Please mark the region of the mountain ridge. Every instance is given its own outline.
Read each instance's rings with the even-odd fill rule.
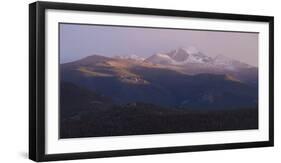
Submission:
[[[144,61],[156,64],[167,64],[176,65],[197,64],[206,64],[211,66],[215,66],[233,70],[237,68],[250,68],[255,67],[248,64],[233,59],[220,54],[214,57],[211,57],[193,48],[184,49],[186,48],[179,48],[166,53],[157,53],[145,59]]]
[[[139,102],[143,102],[161,105],[201,108],[211,107],[214,108],[222,108],[226,106],[230,107],[231,106],[235,107],[242,106],[251,106],[255,105],[256,94],[257,90],[256,85],[250,85],[234,75],[225,73],[202,72],[191,74],[184,72],[183,67],[173,66],[167,66],[160,64],[156,64],[144,62],[140,62],[128,59],[119,59],[100,56],[96,55],[93,55],[74,62],[63,64],[61,66],[61,80],[63,81],[72,83],[93,91],[96,91],[108,97],[114,97],[113,100],[118,103]],[[224,101],[225,104],[220,104],[220,101]],[[194,103],[189,103],[190,99]]]
[[[250,65],[230,58],[223,55],[218,55],[215,57],[210,57],[202,53],[194,47],[189,48],[179,48],[166,53],[157,53],[146,58],[138,57],[134,55],[126,56],[120,56],[107,57],[100,55],[95,54],[81,59],[73,62],[65,63],[62,65],[67,65],[76,64],[81,60],[80,66],[86,66],[93,64],[99,64],[104,66],[104,67],[122,67],[122,70],[118,68],[119,72],[125,75],[125,76],[130,74],[130,70],[127,70],[133,67],[140,67],[159,68],[173,70],[184,74],[193,75],[204,73],[219,74],[226,74],[230,76],[238,81],[245,82],[249,84],[257,84],[258,74],[258,68]],[[95,74],[102,74],[108,76],[107,72],[105,74],[106,68],[103,71]]]

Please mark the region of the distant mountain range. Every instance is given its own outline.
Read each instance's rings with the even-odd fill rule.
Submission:
[[[198,64],[202,64],[206,67],[213,67],[222,68],[226,69],[233,70],[244,68],[249,68],[253,67],[249,65],[233,59],[231,59],[225,56],[221,55],[219,55],[213,58],[202,53],[196,49],[192,47],[190,48],[180,48],[167,53],[158,53],[146,59],[145,58],[145,62],[148,62],[156,64],[173,65],[179,65],[184,66],[182,65]]]
[[[213,58],[208,56],[193,48],[186,49],[180,48],[167,53],[158,53],[145,59],[140,57],[130,56],[105,57],[101,55],[93,55],[73,62],[62,64],[60,66],[61,81],[68,82],[106,97],[110,98],[113,103],[118,104],[123,104],[135,102],[139,102],[168,107],[210,109],[232,109],[244,107],[256,107],[257,103],[258,85],[258,68],[249,65],[226,57],[221,55]]]

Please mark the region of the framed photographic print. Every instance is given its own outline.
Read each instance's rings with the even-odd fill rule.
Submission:
[[[273,146],[273,32],[273,17],[267,16],[229,14],[128,7],[46,2],[36,2],[29,5],[30,84],[29,137],[29,158],[35,161],[45,161],[138,155],[243,148]]]

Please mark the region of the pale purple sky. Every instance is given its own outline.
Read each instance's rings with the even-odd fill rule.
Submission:
[[[174,29],[164,29],[133,27],[102,26],[92,25],[60,24],[60,62],[63,63],[74,61],[87,56],[95,54],[111,57],[117,55],[137,55],[143,57],[148,57],[158,52],[168,52],[177,48],[182,48],[195,47],[203,53],[214,58],[217,55],[223,55],[249,64],[254,66],[258,66],[258,33],[225,32],[213,31],[184,30]]]

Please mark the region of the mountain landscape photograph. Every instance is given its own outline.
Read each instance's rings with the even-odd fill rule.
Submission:
[[[258,33],[242,32],[215,31],[183,29],[138,27],[59,23],[59,52],[60,56],[59,93],[59,138],[72,138],[160,134],[219,131],[242,130],[258,129]]]

